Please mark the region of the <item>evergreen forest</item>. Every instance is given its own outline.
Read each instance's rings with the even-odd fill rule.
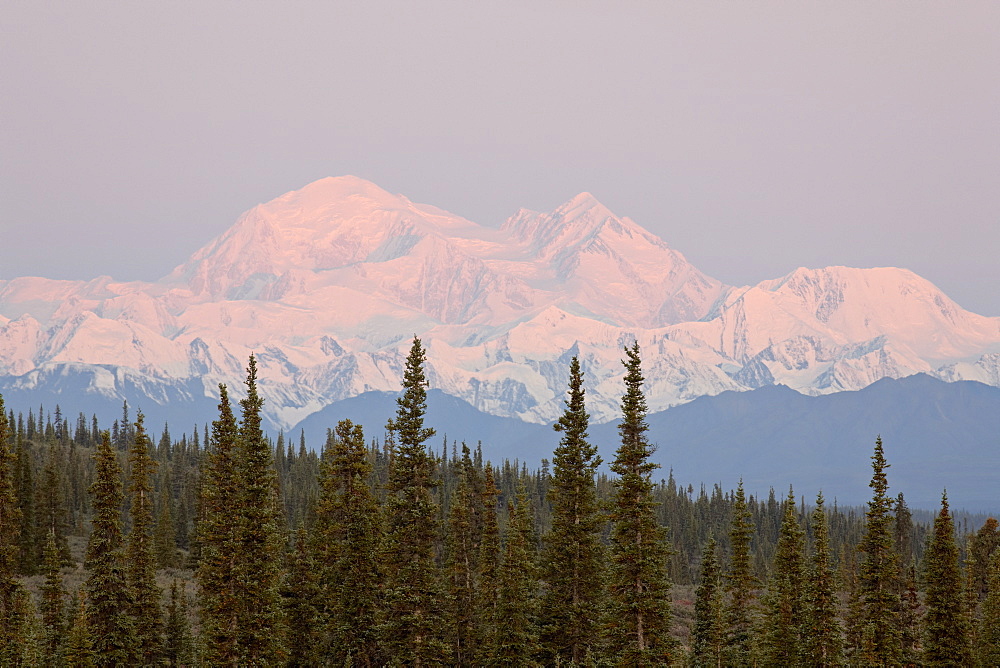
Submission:
[[[425,348],[414,338],[396,411],[376,436],[347,420],[331,426],[318,453],[300,437],[263,433],[256,361],[251,355],[238,402],[222,384],[217,416],[197,416],[192,426],[152,428],[149,417],[123,404],[121,418],[109,425],[55,408],[0,406],[0,666],[772,666],[1000,666],[1000,532],[995,518],[954,516],[944,492],[939,510],[925,517],[909,508],[902,493],[890,494],[891,468],[880,438],[872,434],[871,499],[864,507],[839,507],[816,490],[772,490],[765,499],[737,489],[684,485],[652,463],[641,355],[637,343],[623,350],[620,438],[612,461],[603,462],[589,436],[585,376],[576,357],[569,363],[565,408],[537,470],[517,461],[485,461],[480,444],[452,442],[426,425]]]

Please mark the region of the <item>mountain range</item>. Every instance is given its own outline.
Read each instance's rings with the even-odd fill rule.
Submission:
[[[1000,319],[967,312],[926,280],[905,269],[829,267],[795,271],[751,286],[728,286],[696,269],[683,255],[627,217],[617,216],[586,192],[547,213],[520,210],[498,228],[486,227],[351,176],[324,179],[255,207],[158,282],[120,282],[106,276],[83,282],[26,277],[0,281],[0,391],[6,396],[60,396],[61,388],[72,388],[74,406],[125,399],[144,403],[146,414],[179,406],[213,407],[222,382],[239,398],[248,355],[256,354],[270,427],[291,430],[328,407],[363,394],[398,391],[405,355],[415,334],[427,346],[430,386],[486,415],[543,425],[552,422],[562,410],[570,357],[578,355],[584,368],[588,407],[596,424],[614,420],[622,390],[621,348],[635,340],[641,345],[650,411],[659,412],[704,397],[784,386],[806,397],[861,390],[880,380],[923,374],[948,382],[971,380],[1000,388]]]

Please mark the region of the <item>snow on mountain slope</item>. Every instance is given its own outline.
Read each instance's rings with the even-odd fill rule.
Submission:
[[[974,379],[1000,385],[1000,320],[965,312],[928,282],[903,269],[799,269],[780,279],[736,289],[705,276],[668,245],[627,218],[619,218],[585,192],[547,214],[521,210],[498,229],[487,228],[432,206],[417,204],[356,177],[326,178],[249,210],[230,228],[157,283],[118,283],[107,277],[75,282],[24,277],[0,282],[0,387],[37,388],[73,376],[75,385],[109,396],[141,393],[158,403],[191,396],[192,387],[212,398],[223,381],[238,398],[247,356],[258,355],[267,418],[287,428],[336,401],[372,391],[396,391],[412,336],[420,335],[428,347],[431,385],[488,413],[534,422],[552,421],[562,409],[569,358],[578,354],[584,366],[589,409],[595,421],[613,420],[619,409],[622,347],[637,339],[644,353],[650,408],[656,411],[703,396],[782,383],[810,395],[864,387],[881,378],[929,372],[947,380]]]
[[[996,348],[1000,337],[1000,319],[983,317],[963,310],[927,281],[907,270],[894,268],[862,269],[839,267],[812,270],[800,268],[786,276],[731,293],[709,321],[677,325],[670,333],[671,339],[714,350],[738,367],[732,377],[751,388],[778,383],[809,393],[859,389],[883,377],[897,378],[920,372],[930,372],[948,360],[973,358]]]
[[[704,275],[687,262],[683,256],[627,218],[618,218],[588,193],[582,193],[549,214],[544,214],[523,210],[506,222],[502,228],[525,246],[537,262],[568,288],[567,309],[609,319],[617,324],[651,327],[698,319],[704,316],[725,288],[721,283]]]

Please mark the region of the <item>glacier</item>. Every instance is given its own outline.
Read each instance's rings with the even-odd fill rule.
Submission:
[[[551,423],[562,411],[569,358],[578,355],[584,368],[588,407],[596,424],[612,421],[619,412],[622,348],[635,340],[642,346],[650,410],[656,412],[706,396],[781,384],[808,396],[862,389],[884,378],[896,379],[923,373],[947,381],[973,380],[1000,387],[1000,319],[967,312],[922,277],[900,268],[802,268],[752,286],[729,286],[700,272],[682,254],[629,218],[616,216],[589,193],[582,193],[549,213],[520,210],[495,229],[388,192],[360,178],[347,176],[320,180],[253,208],[158,282],[119,282],[105,275],[85,282],[23,277],[0,281],[0,388],[38,388],[70,373],[81,375],[73,391],[123,397],[141,396],[157,406],[181,399],[207,405],[223,382],[239,398],[248,355],[257,355],[265,415],[273,426],[288,429],[335,403],[367,393],[398,391],[406,352],[415,334],[426,343],[430,386],[487,414],[534,423]]]

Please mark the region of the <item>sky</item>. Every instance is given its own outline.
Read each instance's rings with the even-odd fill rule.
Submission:
[[[1000,2],[573,2],[558,0],[523,2],[66,2],[6,0],[0,21],[0,280],[26,275],[80,279],[156,280],[229,227],[244,210],[325,176],[356,174],[394,192],[494,227],[522,207],[547,212],[583,190],[661,237],[702,271],[732,285],[779,277],[801,266],[902,266],[921,274],[966,308],[990,316],[1000,310]]]

